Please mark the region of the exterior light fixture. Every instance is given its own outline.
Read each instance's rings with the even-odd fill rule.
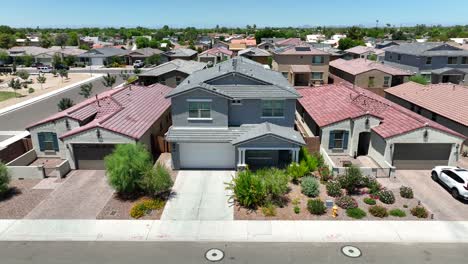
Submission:
[[[96,130],[96,135],[98,139],[101,139],[101,133],[99,129]]]

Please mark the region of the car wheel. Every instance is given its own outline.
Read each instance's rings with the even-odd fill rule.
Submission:
[[[459,193],[457,189],[453,188],[451,192],[452,196],[456,199],[459,197]]]
[[[436,172],[432,172],[431,177],[433,180],[437,182],[439,180],[438,177],[437,173]]]

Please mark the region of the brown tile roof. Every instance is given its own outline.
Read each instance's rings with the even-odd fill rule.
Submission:
[[[468,127],[468,87],[459,85],[449,84],[437,84],[423,85],[412,82],[409,82],[390,88],[384,91],[390,94],[403,99],[437,114],[445,117]]]
[[[296,89],[303,96],[299,100],[299,102],[316,123],[321,127],[342,121],[368,115],[374,116],[382,120],[381,124],[371,129],[384,138],[389,138],[423,128],[427,126],[453,135],[464,139],[464,136],[441,125],[417,114],[380,96],[359,87],[353,87],[347,84],[340,84],[326,85],[316,88],[310,88]]]
[[[338,59],[330,62],[330,66],[351,74],[354,75],[360,74],[372,70],[377,70],[393,75],[412,75],[412,72],[402,70],[394,67],[362,58],[351,60]]]
[[[299,38],[287,38],[289,39],[280,40],[274,43],[277,46],[283,46],[296,45],[300,45],[303,41]]]
[[[369,52],[374,53],[378,55],[384,53],[385,51],[383,50],[371,47],[363,46],[357,46],[346,50],[345,51],[349,53],[359,54],[360,55]]]

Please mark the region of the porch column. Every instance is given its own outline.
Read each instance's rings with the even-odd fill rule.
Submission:
[[[242,161],[242,149],[239,148],[238,151],[238,163],[239,165],[243,164]]]
[[[245,164],[245,151],[247,150],[243,149],[242,150],[242,154],[241,152],[242,160],[242,164]]]
[[[299,149],[296,149],[295,152],[295,162],[298,163],[299,161]]]

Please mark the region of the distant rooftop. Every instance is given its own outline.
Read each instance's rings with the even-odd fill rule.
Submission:
[[[170,61],[157,66],[152,69],[149,70],[141,73],[139,76],[159,76],[172,71],[177,71],[185,73],[189,75],[198,70],[204,69],[207,65],[206,63],[194,61],[189,61],[180,59],[176,59],[171,61]]]
[[[351,74],[354,75],[360,74],[372,70],[376,70],[393,75],[412,75],[412,73],[408,71],[402,70],[382,63],[369,60],[362,58],[350,60],[338,59],[330,62],[330,66]]]

